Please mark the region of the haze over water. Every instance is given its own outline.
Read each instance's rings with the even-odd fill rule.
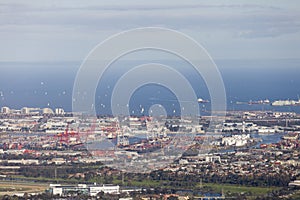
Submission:
[[[300,107],[275,107],[267,105],[236,105],[237,101],[245,102],[258,100],[269,99],[270,101],[292,99],[297,100],[300,93],[300,60],[292,59],[283,59],[279,60],[215,60],[223,79],[226,91],[227,97],[228,110],[267,110],[292,111],[300,113]],[[40,63],[2,62],[0,64],[1,71],[0,80],[0,106],[7,106],[13,108],[19,109],[23,107],[48,107],[52,108],[61,107],[68,111],[72,111],[72,95],[73,83],[81,62]],[[175,95],[167,89],[157,85],[148,85],[138,89],[133,95],[130,102],[130,109],[135,111],[135,114],[140,114],[141,106],[147,111],[151,105],[159,103],[165,106],[167,112],[171,112],[179,106]],[[146,61],[124,61],[115,63],[105,75],[98,85],[96,97],[96,110],[102,114],[110,114],[110,97],[115,83],[121,76],[125,69],[144,63]],[[183,61],[158,61],[175,68],[189,80],[198,97],[209,100],[209,94],[202,78],[188,64]],[[199,105],[203,112],[210,109],[210,104]],[[122,70],[119,69],[122,64]]]

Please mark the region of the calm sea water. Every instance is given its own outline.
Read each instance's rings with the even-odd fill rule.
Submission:
[[[268,99],[271,101],[282,99],[292,99],[297,100],[300,93],[300,60],[294,60],[217,60],[216,62],[223,79],[227,96],[227,110],[265,110],[292,111],[300,113],[300,107],[275,107],[267,105],[236,105],[237,101],[246,102],[252,100]],[[61,107],[68,111],[72,111],[72,94],[73,84],[81,62],[43,63],[21,63],[1,62],[0,67],[0,106],[10,106],[8,107],[19,109],[25,106],[32,107],[48,107],[52,108]],[[174,110],[180,110],[176,95],[166,87],[164,87],[154,84],[149,84],[138,88],[131,97],[129,105],[131,113],[140,114],[146,114],[151,105],[158,104],[163,105],[168,113],[173,113]],[[121,61],[113,64],[106,72],[98,84],[98,88],[95,98],[97,112],[101,114],[111,114],[111,109],[110,102],[113,89],[116,83],[124,73],[133,66],[150,62],[148,61]],[[188,79],[198,97],[205,99],[210,99],[206,85],[201,76],[187,63],[183,61],[159,61],[159,63],[166,64],[173,67]],[[210,104],[200,104],[201,114],[205,114],[205,111],[210,110]]]

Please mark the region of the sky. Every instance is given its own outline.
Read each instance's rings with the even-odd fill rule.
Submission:
[[[296,0],[278,1],[244,0],[236,1],[232,0],[188,1],[171,0],[167,1],[155,0],[150,1],[130,0],[115,1],[111,0],[91,1],[39,1],[29,0],[25,1],[3,0],[0,3],[0,62],[6,61],[17,62],[41,62],[82,61],[95,46],[110,36],[125,30],[142,27],[162,27],[177,30],[193,38],[205,48],[213,59],[300,59],[300,3]]]
[[[153,0],[149,1],[135,0],[103,0],[99,1],[57,0],[28,0],[24,1],[10,0],[0,0],[0,107],[5,105],[13,107],[32,106],[64,107],[71,111],[73,85],[78,70],[85,59],[95,47],[108,38],[123,31],[145,27],[161,27],[175,30],[187,35],[204,47],[219,69],[223,79],[229,102],[255,100],[262,98],[277,99],[295,99],[299,93],[300,51],[300,0],[211,0],[207,1],[195,0]],[[117,62],[108,75],[104,76],[109,80],[116,80],[123,72],[119,67],[124,67],[128,62],[128,69],[135,63],[143,64],[151,59],[161,59],[159,63],[174,65],[189,78],[198,96],[208,99],[204,94],[197,78],[191,78],[195,73],[186,69],[176,56],[157,51],[141,51],[125,56]],[[133,61],[121,63],[122,59]],[[171,41],[176,46],[178,41]],[[111,49],[120,47],[115,45]],[[106,88],[105,84],[98,84]]]

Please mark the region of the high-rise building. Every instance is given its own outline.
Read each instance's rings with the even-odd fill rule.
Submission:
[[[64,115],[65,113],[65,111],[61,108],[56,108],[55,110],[55,114],[58,115]]]
[[[1,113],[7,114],[11,113],[11,111],[9,107],[2,107],[1,109]]]
[[[27,107],[23,107],[21,110],[21,114],[29,114],[30,113],[30,109]]]
[[[42,110],[42,114],[53,114],[54,113],[52,109],[50,108],[45,108]]]

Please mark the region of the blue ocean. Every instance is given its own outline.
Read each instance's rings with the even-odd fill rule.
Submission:
[[[276,100],[298,100],[300,93],[300,59],[279,59],[277,60],[215,60],[223,80],[226,92],[227,104],[227,110],[257,110],[288,111],[300,113],[300,106],[292,106],[276,107],[268,105],[252,105],[236,104],[236,102],[244,102],[268,99],[272,102]],[[74,80],[82,62],[0,62],[0,107],[5,106],[12,108],[19,109],[23,107],[46,107],[55,108],[59,107],[63,108],[67,111],[72,111],[72,95]],[[148,84],[139,87],[132,95],[128,106],[131,113],[138,115],[143,114],[147,115],[150,107],[156,104],[161,104],[170,115],[174,110],[179,109],[179,104],[175,94],[169,89],[158,84]],[[98,114],[111,114],[111,104],[110,106],[112,92],[117,81],[121,78],[123,74],[134,66],[146,63],[151,61],[139,60],[125,60],[113,63],[103,75],[99,82],[95,98],[95,107]],[[173,67],[189,81],[198,98],[210,100],[210,96],[203,78],[185,61],[156,60],[151,62],[161,63]],[[210,104],[199,104],[202,116],[209,112]]]

